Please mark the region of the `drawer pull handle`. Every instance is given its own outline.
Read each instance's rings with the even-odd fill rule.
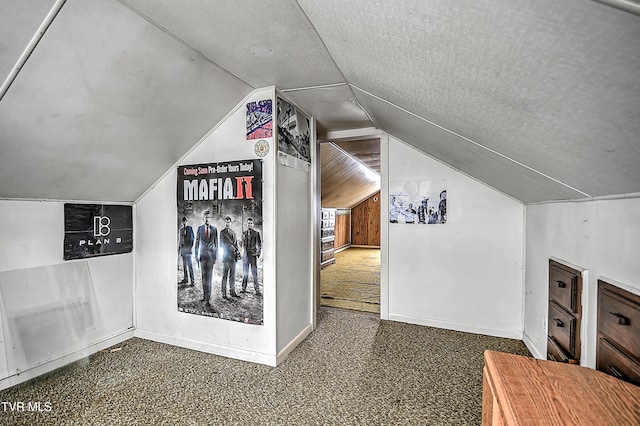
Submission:
[[[566,288],[566,284],[562,281],[558,281],[560,280],[556,281],[558,285],[558,288]]]
[[[559,327],[564,327],[564,323],[559,319],[554,319],[556,323],[556,326]]]
[[[624,378],[625,377],[623,373],[614,366],[612,365],[610,365],[607,367],[613,376],[614,376],[620,379]]]
[[[610,312],[611,315],[615,316],[618,320],[618,324],[621,325],[625,325],[625,326],[630,324],[630,322],[629,318],[628,318],[623,315],[618,313]]]

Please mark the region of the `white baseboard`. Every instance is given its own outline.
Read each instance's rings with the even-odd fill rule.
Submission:
[[[414,324],[464,332],[512,339],[521,340],[523,335],[522,331],[512,330],[503,330],[472,326],[467,324],[461,324],[425,318],[419,318],[389,313],[389,320]]]
[[[140,338],[185,348],[198,351],[241,360],[275,367],[277,364],[277,356],[273,355],[235,348],[217,344],[188,339],[174,337],[151,331],[137,328],[133,336]]]
[[[535,346],[532,341],[527,334],[524,334],[522,339],[526,346],[533,356],[537,359],[546,359],[546,354],[544,355],[538,351],[538,350]]]
[[[278,353],[276,360],[277,364],[279,364],[303,341],[313,330],[312,326],[310,323],[306,328],[301,331],[286,347]]]
[[[12,375],[0,380],[0,390],[6,389],[29,380],[63,367],[67,365],[85,358],[99,351],[120,343],[133,337],[134,333],[132,328],[94,343],[84,348],[31,368]]]

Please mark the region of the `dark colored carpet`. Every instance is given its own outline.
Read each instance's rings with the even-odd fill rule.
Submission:
[[[112,351],[104,351],[91,356],[88,362],[80,363],[0,393],[0,402],[49,402],[51,411],[33,412],[0,411],[0,424],[41,425],[220,425],[372,425],[476,425],[481,423],[481,406],[483,351],[487,349],[529,355],[522,341],[483,336],[414,325],[379,320],[377,315],[332,308],[319,308],[317,329],[276,368],[226,358],[135,338],[125,342]]]

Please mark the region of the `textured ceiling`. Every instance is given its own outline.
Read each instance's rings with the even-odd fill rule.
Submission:
[[[323,1],[301,0],[243,1],[59,0],[0,0],[0,80],[9,75],[51,8],[63,7],[0,100],[0,198],[134,201],[253,89],[274,85],[316,118],[321,137],[332,131],[377,127],[431,156],[523,202],[572,199],[640,193],[640,17],[591,0],[431,0],[419,2]]]
[[[184,46],[116,2],[110,1],[68,1],[62,9],[30,58],[0,103],[0,134],[2,150],[0,173],[0,197],[111,201],[133,201],[150,186],[239,102],[252,89],[236,78],[204,61]]]

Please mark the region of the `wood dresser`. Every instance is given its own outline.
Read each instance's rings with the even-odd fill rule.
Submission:
[[[599,371],[580,366],[543,360],[487,350],[484,355],[482,425],[640,425],[640,388]]]
[[[582,308],[581,304],[582,292],[582,277],[580,271],[567,266],[553,260],[549,260],[549,299],[548,322],[547,355],[547,359],[560,362],[567,362],[573,364],[579,364],[581,355],[581,344],[580,337]]]
[[[598,339],[596,355],[596,368],[599,370],[636,385],[640,386],[640,296],[598,279]]]

